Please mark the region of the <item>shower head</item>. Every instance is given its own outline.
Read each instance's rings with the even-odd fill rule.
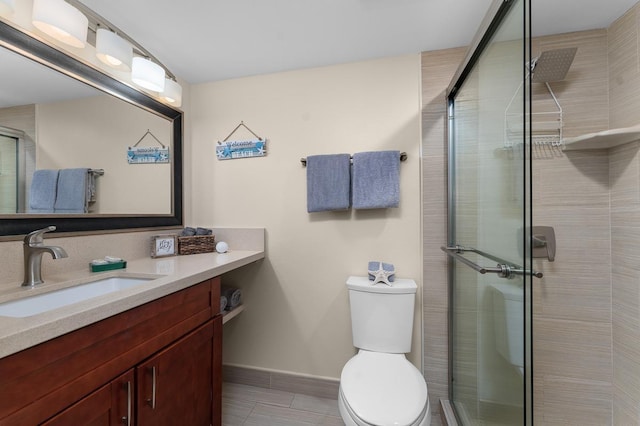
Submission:
[[[549,82],[560,81],[564,79],[573,61],[577,50],[577,46],[572,48],[568,48],[556,49],[542,52],[537,58],[533,60],[531,64],[532,80],[534,82],[548,83]]]

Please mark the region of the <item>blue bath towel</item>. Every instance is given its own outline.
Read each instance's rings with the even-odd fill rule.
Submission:
[[[307,157],[307,212],[313,212],[340,210],[347,210],[350,206],[350,154],[333,154],[331,155],[317,155]]]
[[[400,151],[380,151],[376,152],[366,152],[353,154],[353,174],[352,187],[353,209],[369,209],[399,207],[400,190],[399,183]]]
[[[58,177],[59,175],[58,170],[41,169],[34,172],[30,188],[28,213],[53,213],[57,190]]]
[[[64,169],[60,170],[59,174],[57,190],[57,195],[54,207],[54,213],[86,213],[88,210],[88,168],[74,168],[72,169]]]

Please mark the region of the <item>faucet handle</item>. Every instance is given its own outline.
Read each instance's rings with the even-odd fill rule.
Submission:
[[[43,234],[52,231],[56,231],[56,226],[51,225],[45,228],[33,231],[25,236],[24,243],[30,245],[43,243]]]

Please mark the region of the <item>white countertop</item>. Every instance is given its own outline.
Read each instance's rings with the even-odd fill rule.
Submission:
[[[0,292],[0,303],[59,289],[97,279],[117,276],[150,277],[155,279],[128,289],[117,291],[43,313],[23,318],[13,318],[0,316],[0,358],[4,357],[30,347],[151,301],[264,258],[264,250],[234,250],[223,254],[211,253],[160,258],[146,258],[128,261],[126,269],[94,273],[87,271],[71,271],[50,276],[44,276],[45,283],[33,289],[22,288],[19,283]]]

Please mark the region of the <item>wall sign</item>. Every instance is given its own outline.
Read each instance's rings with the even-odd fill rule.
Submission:
[[[222,141],[218,141],[218,145],[216,147],[216,155],[219,160],[235,159],[240,158],[259,157],[266,156],[266,139],[260,137],[241,121],[227,137]],[[229,141],[229,138],[241,127],[243,127],[251,133],[257,139],[245,140],[241,140]]]
[[[232,141],[218,142],[218,146],[216,146],[216,154],[218,159],[220,160],[266,156],[266,141],[261,140],[257,140],[237,141]]]

